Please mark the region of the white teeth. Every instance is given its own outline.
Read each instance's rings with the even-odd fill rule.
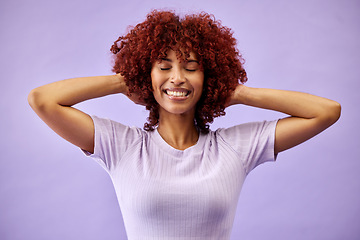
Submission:
[[[168,90],[166,91],[167,95],[177,97],[184,97],[188,94],[185,92],[183,92],[173,91]]]

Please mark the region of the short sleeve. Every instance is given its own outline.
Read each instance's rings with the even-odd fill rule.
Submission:
[[[229,128],[217,130],[219,135],[239,156],[244,165],[247,174],[257,166],[265,162],[270,161],[275,161],[276,158],[274,150],[275,138],[275,131],[277,122],[277,121],[272,121],[254,122],[237,125]]]
[[[126,151],[128,149],[134,144],[141,140],[142,134],[142,130],[138,128],[134,127],[129,127],[115,121],[109,119],[101,118],[95,116],[91,116],[94,124],[95,129],[94,140],[94,154],[84,151],[85,155],[89,156],[93,158],[104,168],[109,172],[114,169]]]

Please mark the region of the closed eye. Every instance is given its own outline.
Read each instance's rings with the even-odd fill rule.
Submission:
[[[172,68],[168,67],[170,68],[161,68],[159,69],[165,71],[166,70],[170,70]]]
[[[194,60],[188,60],[186,63],[185,67],[184,67],[186,71],[193,72],[197,71],[199,66],[199,65],[198,61]]]

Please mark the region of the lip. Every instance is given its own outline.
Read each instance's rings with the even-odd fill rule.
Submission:
[[[192,92],[191,90],[184,88],[165,88],[163,91],[166,96],[170,99],[172,100],[176,100],[180,101],[182,100],[186,100]],[[185,93],[187,94],[184,96],[176,96],[168,95],[167,91],[171,91]]]

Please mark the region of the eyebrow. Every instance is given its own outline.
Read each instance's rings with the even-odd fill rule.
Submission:
[[[161,58],[162,61],[172,62],[172,60],[167,58]],[[196,60],[192,59],[191,59],[186,61],[189,63],[192,62],[200,63]]]
[[[167,58],[161,58],[162,61],[172,62],[172,60]]]

